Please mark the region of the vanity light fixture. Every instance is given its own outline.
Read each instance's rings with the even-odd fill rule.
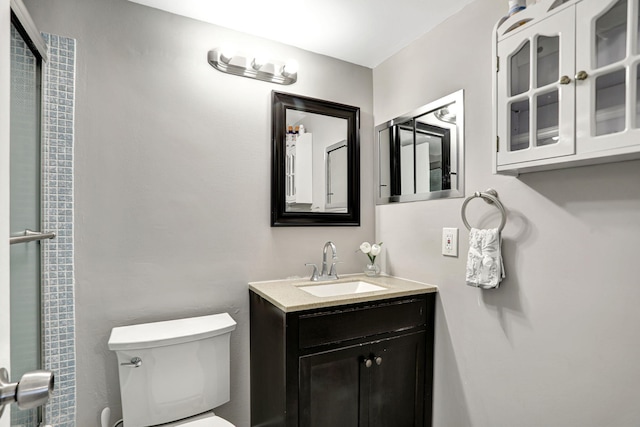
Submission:
[[[297,82],[298,63],[295,61],[290,61],[285,64],[280,62],[266,60],[263,56],[258,56],[251,58],[236,54],[225,48],[217,48],[208,52],[208,61],[211,66],[222,72],[226,73],[284,85],[289,85]]]

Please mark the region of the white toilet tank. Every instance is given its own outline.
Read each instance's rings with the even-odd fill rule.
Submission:
[[[109,349],[116,352],[119,368],[119,375],[124,427],[144,427],[171,422],[208,411],[230,400],[230,336],[237,323],[226,313],[213,315],[113,328],[108,344]]]

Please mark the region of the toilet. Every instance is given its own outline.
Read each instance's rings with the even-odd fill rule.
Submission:
[[[237,325],[228,313],[113,328],[107,345],[117,356],[124,427],[176,426],[187,427],[235,427],[231,423],[215,415],[212,410],[230,400],[230,335]]]

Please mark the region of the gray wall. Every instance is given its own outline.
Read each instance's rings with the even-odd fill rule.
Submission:
[[[308,274],[304,262],[320,262],[322,244],[331,238],[337,245],[341,272],[360,272],[367,258],[355,252],[361,242],[373,239],[373,192],[370,187],[372,156],[372,70],[141,6],[122,0],[26,0],[26,4],[40,30],[77,39],[76,146],[75,152],[76,212],[77,392],[78,426],[99,425],[99,411],[108,404],[118,416],[120,411],[116,359],[106,346],[112,326],[228,311],[239,324],[232,336],[232,380],[231,401],[216,412],[240,427],[249,425],[249,323],[247,282]],[[275,89],[361,107],[361,159],[363,166],[362,227],[270,228],[270,92]],[[299,80],[294,86],[284,87],[223,74],[213,69],[206,61],[207,51],[228,42],[235,43],[239,50],[260,49],[271,52],[275,59],[296,58],[300,64]]]
[[[523,175],[519,178],[491,175],[491,102],[491,34],[494,24],[507,10],[507,1],[478,0],[374,70],[374,113],[376,125],[461,88],[465,90],[466,114],[466,194],[493,186],[509,212],[503,246],[507,277],[500,290],[482,291],[464,285],[468,233],[460,218],[461,199],[422,202],[376,207],[376,240],[385,242],[387,271],[397,275],[436,284],[440,289],[437,308],[434,415],[435,427],[637,426],[640,421],[638,398],[640,343],[638,337],[640,289],[637,249],[640,233],[640,161],[621,163]],[[477,226],[494,227],[500,219],[495,209],[475,199],[468,207],[469,221]],[[460,258],[451,258],[440,255],[441,227],[460,227]]]

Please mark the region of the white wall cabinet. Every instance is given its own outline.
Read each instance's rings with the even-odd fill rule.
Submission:
[[[287,204],[311,204],[313,201],[313,161],[313,140],[311,132],[303,134],[286,134],[286,163],[285,167],[286,177],[285,182],[286,200]]]
[[[497,25],[494,34],[496,61],[494,100],[496,148],[494,173],[520,173],[640,158],[640,39],[639,0],[543,0]]]

